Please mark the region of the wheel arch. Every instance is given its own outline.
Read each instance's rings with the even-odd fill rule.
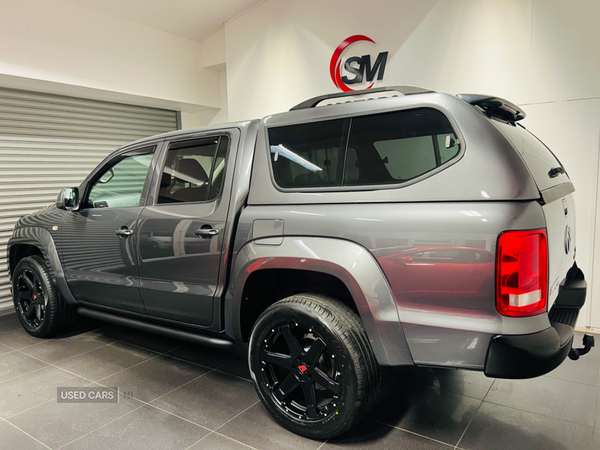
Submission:
[[[225,296],[225,332],[237,340],[244,340],[247,336],[248,327],[253,325],[252,318],[274,302],[286,297],[285,293],[271,293],[266,300],[260,300],[256,306],[256,296],[246,296],[257,291],[255,286],[258,279],[263,290],[268,288],[267,283],[275,283],[275,287],[282,286],[280,276],[289,271],[282,280],[297,275],[321,282],[321,287],[315,290],[315,284],[301,285],[303,292],[293,292],[289,295],[300,293],[321,293],[331,295],[330,289],[343,298],[337,298],[359,313],[378,361],[382,365],[399,365],[414,364],[401,326],[395,301],[387,280],[376,260],[367,249],[353,242],[340,239],[308,237],[287,237],[283,238],[280,245],[266,245],[259,240],[246,243],[236,255],[227,292]],[[333,284],[327,285],[328,280]]]
[[[9,241],[7,250],[9,275],[12,281],[13,272],[16,266],[21,259],[28,256],[35,255],[41,256],[48,266],[52,277],[52,281],[56,284],[59,292],[68,304],[78,304],[70,291],[67,285],[58,252],[53,238],[50,233],[45,228],[39,227],[23,227],[14,230],[13,235]]]

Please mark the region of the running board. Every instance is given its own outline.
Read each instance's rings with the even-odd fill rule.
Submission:
[[[136,319],[80,306],[77,311],[80,315],[136,329],[165,336],[171,338],[187,341],[196,344],[208,346],[223,349],[233,348],[236,344],[232,340],[215,335],[210,335],[206,333],[202,334],[159,324],[151,323]]]

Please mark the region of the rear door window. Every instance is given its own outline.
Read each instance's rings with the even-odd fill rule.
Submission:
[[[158,204],[189,202],[201,202],[213,200],[220,195],[224,177],[224,171],[229,140],[227,136],[190,141],[177,142],[170,145],[160,180]]]

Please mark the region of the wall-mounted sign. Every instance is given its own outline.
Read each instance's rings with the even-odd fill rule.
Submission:
[[[367,90],[373,86],[375,78],[379,81],[383,79],[388,55],[387,51],[379,53],[372,65],[371,62],[371,55],[355,56],[350,56],[345,59],[342,57],[348,47],[357,42],[364,41],[376,44],[373,40],[366,36],[362,35],[354,35],[346,39],[337,47],[332,56],[330,64],[330,73],[332,80],[337,87],[346,93],[355,90],[348,86],[370,83],[366,88]],[[346,74],[342,76],[342,68]]]

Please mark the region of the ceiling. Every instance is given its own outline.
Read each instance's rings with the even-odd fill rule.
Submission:
[[[264,0],[107,0],[64,0],[70,3],[98,11],[186,38],[201,42],[221,30],[224,23],[258,4]]]

